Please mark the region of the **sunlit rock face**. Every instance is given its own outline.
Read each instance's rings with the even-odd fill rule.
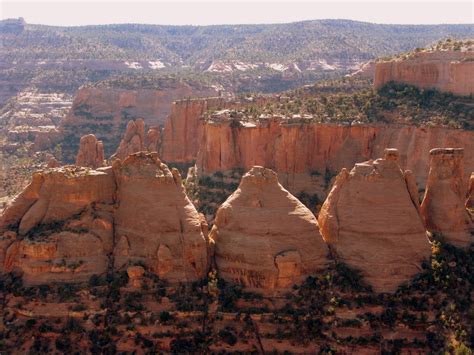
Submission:
[[[81,136],[79,150],[76,159],[76,165],[80,166],[93,168],[95,169],[104,166],[104,152],[103,143],[96,138],[93,134],[90,134],[82,137]]]
[[[390,81],[414,85],[423,88],[431,88],[453,93],[454,94],[468,96],[474,93],[474,53],[471,51],[436,51],[415,53],[409,59],[397,59],[389,61],[376,63],[374,85],[377,90]]]
[[[115,181],[111,167],[94,170],[73,166],[59,167],[36,173],[33,177],[32,183],[7,206],[0,219],[0,231],[4,232],[0,242],[2,267],[4,272],[17,271],[22,273],[25,284],[29,285],[56,282],[79,282],[86,281],[94,274],[100,274],[106,272],[109,261],[108,257],[113,249],[113,209],[115,186]],[[18,238],[11,238],[11,233],[19,233]]]
[[[414,188],[411,173],[403,172],[399,167],[397,150],[388,149],[383,158],[358,164],[349,172],[345,169],[338,175],[331,191],[320,212],[318,219],[323,238],[333,249],[338,259],[352,267],[360,270],[368,283],[376,292],[394,292],[401,283],[409,280],[417,273],[421,271],[421,262],[430,257],[430,246],[418,208],[418,194]]]
[[[466,192],[467,188],[464,177],[464,149],[444,148],[430,150],[430,170],[425,195],[421,205],[421,211],[427,227],[430,231],[440,233],[442,238],[447,242],[451,243],[459,247],[468,247],[473,241],[472,232],[474,231],[472,221],[466,208]]]
[[[276,173],[269,169],[256,166],[243,176],[239,187],[218,210],[216,220],[209,237],[215,242],[215,261],[219,275],[225,280],[255,291],[268,292],[290,288],[295,284],[299,284],[309,276],[324,268],[327,263],[328,249],[320,234],[316,218],[303,204],[280,185]]]
[[[184,282],[195,281],[206,276],[208,266],[207,243],[202,230],[208,226],[202,226],[199,214],[186,195],[181,179],[177,170],[171,170],[157,158],[157,154],[140,152],[129,156],[122,162],[117,161],[114,165],[114,170],[118,181],[117,200],[119,201],[115,215],[115,265],[118,269],[134,262],[143,262],[162,279],[172,282]]]

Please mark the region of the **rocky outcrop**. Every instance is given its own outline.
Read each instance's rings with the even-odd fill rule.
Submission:
[[[32,182],[2,213],[0,221],[0,272],[20,271],[27,285],[55,282],[80,282],[88,280],[92,275],[104,273],[109,265],[109,257],[113,252],[116,268],[125,268],[137,262],[144,263],[151,272],[155,272],[161,279],[174,283],[196,281],[206,276],[208,268],[207,226],[187,197],[178,172],[170,169],[157,158],[157,153],[140,152],[129,156],[123,162],[116,160],[113,166],[92,170],[88,168],[69,166],[42,171],[35,174]]]
[[[223,106],[224,102],[224,98],[207,98],[205,99],[187,99],[174,102],[171,107],[171,112],[165,124],[163,132],[163,140],[160,155],[164,161],[168,162],[185,163],[193,162],[196,158],[202,135],[202,124],[201,117],[206,110],[213,109],[217,109]]]
[[[145,144],[145,124],[143,119],[136,119],[128,122],[123,139],[121,140],[120,144],[112,158],[125,159],[128,155],[139,152],[144,150]]]
[[[206,275],[208,266],[207,243],[203,233],[200,216],[186,195],[180,176],[177,170],[170,171],[167,166],[158,159],[156,153],[147,153],[141,152],[129,156],[123,162],[117,161],[113,164],[118,183],[117,198],[119,202],[115,215],[115,266],[120,268],[134,262],[142,262],[162,279],[172,282],[185,282],[196,281]]]
[[[62,134],[58,131],[57,126],[61,120],[65,117],[72,104],[72,96],[68,94],[57,92],[50,90],[41,91],[32,87],[27,87],[9,100],[8,104],[3,107],[2,113],[0,119],[0,124],[5,131],[10,142],[35,142],[33,149],[37,151],[49,148],[62,141]]]
[[[84,87],[78,90],[74,99],[71,110],[61,124],[67,144],[64,145],[63,150],[66,160],[71,160],[76,151],[81,136],[92,133],[103,142],[106,156],[110,156],[117,148],[128,121],[139,118],[143,119],[146,125],[153,127],[164,123],[165,119],[170,114],[172,102],[187,97],[201,97],[216,95],[216,89],[200,85],[193,85],[183,82],[170,80],[162,82],[159,89],[123,89],[104,87]]]
[[[153,152],[158,152],[161,142],[161,133],[158,127],[151,127],[147,132],[145,140],[145,147],[146,151]]]
[[[376,292],[393,292],[404,282],[408,281],[417,273],[421,271],[421,262],[430,257],[430,246],[421,217],[406,181],[407,174],[401,170],[398,161],[398,152],[394,150],[387,150],[384,158],[358,164],[349,172],[344,168],[337,177],[332,189],[319,214],[318,220],[323,238],[333,249],[339,260],[361,271],[366,280]]]
[[[429,231],[441,233],[442,239],[459,247],[468,247],[473,241],[472,232],[474,232],[472,222],[465,206],[466,186],[464,178],[464,149],[457,149],[449,148],[447,149],[434,149],[430,151],[430,170],[424,198],[421,205],[421,211],[427,227]]]
[[[112,209],[114,200],[115,182],[111,168],[95,170],[69,166],[36,173],[31,184],[5,209],[0,220],[0,230],[17,230],[20,236],[8,246],[4,245],[3,271],[8,272],[17,270],[22,273],[24,282],[28,285],[55,282],[79,282],[88,280],[93,274],[101,274],[108,268],[108,256],[113,250],[113,228]]]
[[[155,152],[159,150],[161,139],[161,133],[159,129],[155,127],[149,128],[145,136],[145,125],[143,119],[137,119],[128,123],[124,135],[116,152],[111,158],[112,160],[117,159],[125,159],[128,155],[142,151]]]
[[[95,169],[104,166],[104,152],[103,143],[96,138],[93,134],[90,134],[82,137],[81,136],[79,150],[76,159],[76,165],[84,167],[89,167]]]
[[[210,175],[218,171],[225,171],[241,168],[248,170],[255,165],[267,166],[277,172],[280,182],[294,194],[303,190],[319,194],[323,198],[329,178],[343,168],[350,169],[355,163],[369,159],[374,159],[382,155],[387,146],[397,148],[399,152],[399,161],[402,168],[411,170],[416,177],[418,185],[424,188],[429,170],[429,150],[436,147],[446,147],[453,146],[462,147],[467,151],[474,151],[474,132],[470,131],[434,127],[432,128],[398,125],[349,125],[292,123],[277,118],[258,122],[235,125],[227,121],[207,121],[203,127],[203,135],[196,163],[198,175]],[[465,171],[468,175],[474,169],[474,157],[471,153],[465,157]]]
[[[276,173],[271,170],[256,165],[243,177],[239,187],[218,210],[216,220],[209,237],[215,242],[215,261],[219,275],[225,280],[252,290],[267,292],[289,288],[293,285],[297,284],[326,266],[328,249],[319,232],[318,224],[315,217],[303,204],[280,185]]]
[[[457,51],[450,50],[446,51],[432,51],[415,53],[406,59],[395,59],[390,61],[380,62],[376,63],[374,85],[378,90],[390,81],[414,85],[423,88],[431,88],[452,93],[458,95],[463,95],[467,96],[474,93],[474,52],[470,51]]]

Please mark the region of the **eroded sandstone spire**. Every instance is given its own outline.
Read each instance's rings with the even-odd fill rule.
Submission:
[[[402,283],[408,280],[421,270],[421,262],[430,257],[430,245],[418,209],[417,198],[410,173],[406,174],[400,169],[398,162],[398,152],[394,149],[387,149],[383,158],[358,164],[349,172],[344,168],[337,177],[333,187],[319,214],[319,223],[323,237],[335,252],[339,260],[361,271],[367,282],[378,292],[393,292]]]
[[[128,155],[145,150],[145,124],[143,119],[136,119],[128,122],[124,136],[119,145],[116,152],[112,158],[125,159]]]
[[[104,166],[104,149],[102,141],[97,140],[94,134],[89,134],[84,136],[80,140],[80,144],[78,153],[76,157],[76,165],[84,167],[89,167],[95,169]]]
[[[280,185],[276,173],[269,169],[256,166],[243,176],[239,187],[218,210],[215,222],[209,237],[215,242],[215,260],[219,276],[228,281],[256,291],[271,291],[277,289],[289,289],[292,285],[301,283],[304,279],[326,266],[328,249],[320,234],[316,218],[303,204]]]
[[[466,208],[466,185],[464,179],[464,168],[463,164],[464,150],[459,148],[438,148],[430,150],[430,168],[429,175],[426,187],[426,192],[420,208],[428,230],[434,232],[439,232],[444,240],[459,247],[467,247],[472,243],[473,239],[470,233],[473,231],[472,222]]]

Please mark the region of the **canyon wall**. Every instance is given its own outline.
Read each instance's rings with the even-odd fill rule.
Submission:
[[[466,152],[474,152],[474,132],[434,127],[433,128],[409,126],[385,125],[353,125],[285,123],[275,119],[236,127],[229,122],[204,122],[202,140],[196,163],[199,175],[210,175],[218,171],[226,171],[238,168],[249,169],[255,165],[268,167],[276,171],[282,184],[293,193],[303,191],[323,194],[328,184],[328,180],[343,168],[351,168],[355,163],[381,156],[387,146],[399,149],[399,159],[401,167],[412,171],[421,187],[425,186],[429,169],[429,150],[436,147],[455,147],[464,148]],[[466,177],[474,170],[474,155],[466,154],[464,167]]]
[[[129,120],[142,118],[147,126],[157,126],[164,123],[171,110],[172,101],[187,97],[212,96],[218,93],[213,87],[199,87],[195,88],[185,83],[173,85],[159,89],[140,89],[136,90],[126,89],[91,87],[85,87],[78,90],[74,99],[71,110],[61,124],[65,139],[64,150],[65,160],[71,161],[77,149],[80,137],[86,134],[95,134],[104,144],[106,156],[110,156],[116,149]]]
[[[162,134],[162,142],[160,155],[164,161],[178,163],[189,163],[195,161],[202,135],[202,123],[201,118],[205,111],[211,109],[218,109],[224,106],[224,98],[207,98],[205,99],[187,99],[174,102],[171,107],[171,112],[166,121]]]
[[[379,89],[388,82],[393,81],[417,86],[421,88],[431,88],[463,96],[467,96],[474,93],[474,52],[470,51],[449,51],[422,52],[413,54],[409,59],[398,59],[376,63],[374,84],[375,88]]]

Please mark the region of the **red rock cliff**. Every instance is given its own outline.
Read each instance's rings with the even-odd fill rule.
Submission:
[[[195,161],[202,135],[202,126],[201,117],[205,111],[212,108],[217,109],[221,107],[224,103],[224,99],[220,98],[208,98],[206,99],[189,99],[177,101],[172,104],[170,115],[167,120],[164,128],[161,149],[161,156],[164,161],[169,162],[187,163]]]
[[[425,52],[417,53],[405,60],[395,60],[376,63],[374,85],[377,90],[390,81],[414,85],[423,88],[434,88],[442,91],[446,91],[458,95],[469,95],[474,93],[474,52],[458,51],[437,51],[433,52]]]
[[[216,90],[210,87],[203,87],[195,88],[185,83],[181,84],[177,83],[162,89],[147,89],[133,90],[110,88],[98,88],[86,87],[81,89],[76,93],[71,110],[61,125],[68,146],[65,151],[66,159],[70,160],[77,150],[77,146],[80,137],[86,134],[93,133],[103,142],[106,155],[111,155],[117,147],[121,136],[125,130],[127,123],[130,119],[142,118],[147,126],[156,126],[163,123],[171,110],[171,105],[173,101],[187,97],[194,97],[216,95]]]
[[[377,125],[293,124],[284,124],[275,119],[265,123],[236,127],[227,122],[216,123],[208,122],[203,125],[203,135],[197,161],[198,172],[205,175],[237,168],[249,169],[255,165],[265,166],[275,170],[284,186],[294,193],[303,190],[324,191],[324,177],[326,170],[334,173],[344,168],[350,168],[356,163],[383,155],[385,147],[393,147],[399,150],[400,164],[403,169],[410,169],[416,177],[419,185],[424,186],[429,172],[429,150],[436,147],[460,147],[468,151],[474,151],[474,132],[442,128],[427,128],[411,126]],[[465,169],[467,177],[474,168],[474,157],[468,153],[465,158]]]

